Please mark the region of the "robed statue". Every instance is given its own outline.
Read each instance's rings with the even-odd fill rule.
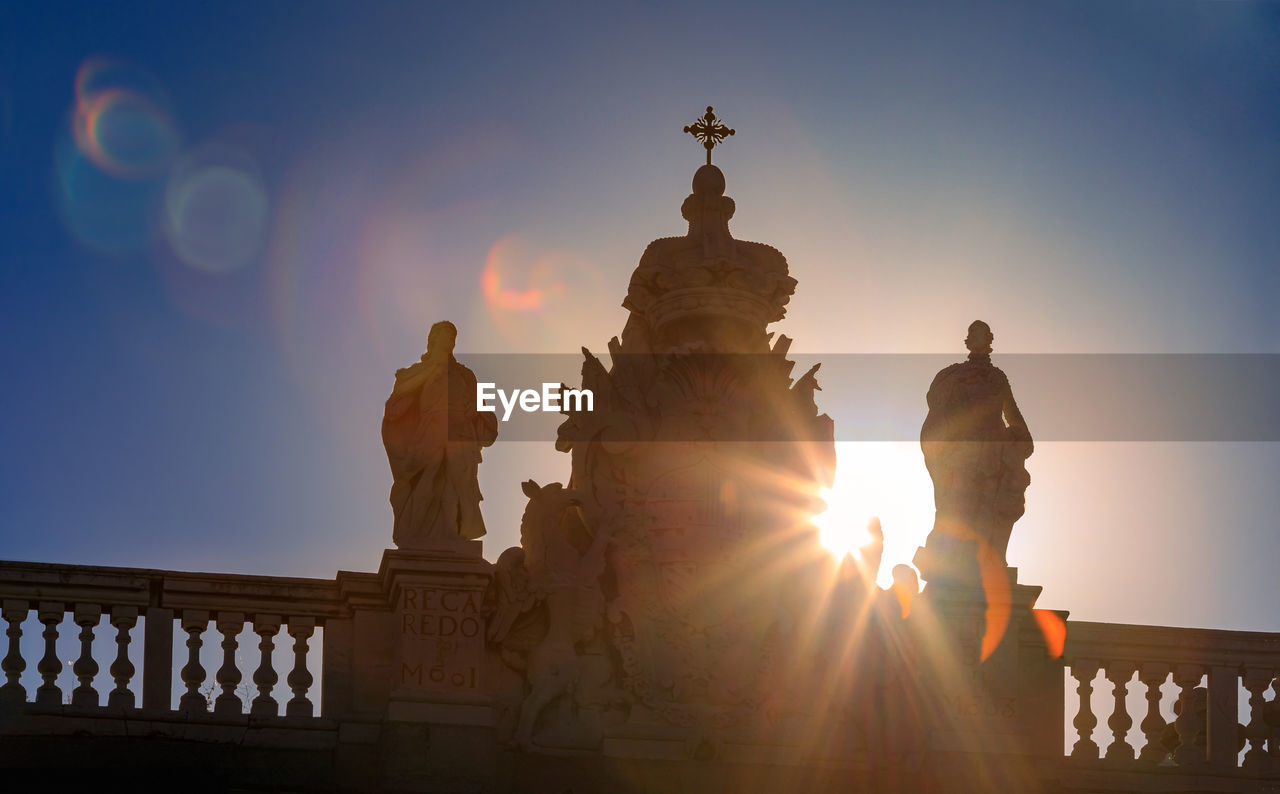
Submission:
[[[424,548],[447,545],[458,539],[476,539],[486,533],[480,510],[478,471],[482,448],[494,443],[497,433],[497,413],[476,410],[476,376],[453,356],[458,329],[448,321],[434,324],[428,334],[427,351],[418,362],[396,372],[394,387],[385,407],[382,435],[393,477],[390,499],[394,514],[393,540],[398,548]]]
[[[924,578],[972,580],[980,555],[1003,566],[1012,528],[1025,509],[1024,493],[1031,480],[1024,463],[1033,452],[1033,442],[1026,423],[1014,399],[1007,375],[991,363],[993,335],[987,323],[976,321],[970,325],[965,343],[970,353],[968,360],[946,367],[937,374],[927,392],[928,413],[921,431],[921,445],[927,468],[934,485],[936,521],[919,562]]]

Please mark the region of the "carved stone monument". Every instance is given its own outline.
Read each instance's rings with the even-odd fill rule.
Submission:
[[[492,567],[481,558],[477,463],[496,433],[495,415],[475,410],[475,376],[451,355],[457,330],[445,322],[433,326],[424,360],[398,372],[382,428],[392,470],[396,549],[383,557],[397,653],[387,713],[398,725],[426,721],[463,731],[489,731],[517,770],[548,791],[592,768],[592,784],[611,788],[624,768],[642,790],[663,790],[680,765],[716,761],[719,785],[795,786],[783,769],[803,769],[813,789],[839,789],[843,769],[884,790],[917,790],[928,746],[939,759],[989,746],[1013,755],[1026,752],[1026,714],[1043,721],[1048,710],[1033,690],[1060,674],[1028,629],[1037,588],[1020,585],[1003,557],[1013,523],[1022,513],[1031,440],[1004,374],[990,363],[991,330],[981,322],[969,328],[970,360],[941,371],[930,388],[922,442],[936,491],[937,521],[917,564],[929,585],[921,599],[914,569],[898,565],[888,591],[874,584],[885,540],[877,521],[857,559],[837,563],[821,545],[812,519],[834,478],[834,422],[817,406],[817,366],[794,378],[788,338],[771,334],[797,285],[781,252],[767,245],[734,239],[728,226],[736,208],[710,152],[732,133],[709,109],[690,131],[708,152],[680,209],[688,232],[651,242],[634,270],[622,305],[630,312],[619,336],[609,340],[607,362],[584,347],[580,384],[595,400],[565,408],[555,447],[569,456],[567,483],[526,480],[519,546],[504,550]],[[747,771],[767,768],[778,775],[764,785]],[[595,759],[556,766],[538,758]]]
[[[560,429],[558,448],[571,454],[570,487],[525,485],[530,503],[522,527],[522,550],[504,552],[493,602],[500,605],[491,637],[528,681],[514,737],[522,746],[600,748],[608,754],[689,756],[763,743],[790,670],[787,659],[816,603],[812,572],[828,561],[809,520],[819,489],[830,484],[834,463],[833,422],[816,408],[814,370],[792,383],[786,336],[771,345],[767,325],[782,318],[796,284],[781,253],[764,244],[734,240],[727,227],[735,208],[721,171],[709,162],[698,169],[681,210],[689,232],[652,242],[636,267],[623,306],[631,312],[620,337],[609,341],[610,367],[585,349],[581,384],[596,396],[594,411],[571,411]],[[729,133],[709,110],[691,129],[708,150]]]
[[[398,549],[385,554],[383,566],[391,586],[396,652],[389,714],[395,719],[444,718],[467,724],[487,724],[489,698],[485,690],[485,632],[482,606],[489,571],[477,539],[485,533],[477,474],[483,448],[495,442],[497,431],[496,414],[477,411],[475,374],[453,356],[458,329],[448,321],[435,323],[429,331],[427,351],[419,362],[398,371],[384,414],[382,434],[393,476],[390,498],[394,514],[393,539]]]
[[[1040,727],[1061,720],[1061,703],[1048,696],[1061,669],[1048,655],[1031,610],[1042,588],[1018,583],[1017,569],[1007,566],[1006,553],[1013,525],[1025,510],[1024,494],[1031,480],[1024,463],[1034,449],[1029,429],[1014,399],[1008,377],[990,362],[994,336],[986,322],[974,321],[964,342],[971,353],[966,361],[945,367],[936,375],[927,392],[928,413],[921,429],[921,447],[934,487],[936,513],[933,529],[913,561],[928,584],[920,601],[916,626],[929,629],[916,643],[915,674],[919,675],[930,745],[940,767],[983,752],[993,759],[990,786],[1016,791],[1028,785],[1029,767],[1019,760],[1030,752],[1053,752],[1052,740],[1046,740]]]
[[[393,476],[390,498],[394,514],[393,540],[400,549],[421,549],[453,545],[457,538],[473,540],[485,534],[477,475],[482,448],[493,444],[497,434],[497,414],[476,411],[476,379],[471,370],[457,361],[453,354],[458,329],[448,321],[433,324],[428,336],[428,349],[419,362],[397,371],[392,393],[386,402],[382,434]]]
[[[934,379],[927,392],[928,413],[921,431],[921,445],[934,488],[936,512],[934,527],[915,562],[926,580],[978,583],[982,568],[1003,568],[1012,527],[1025,510],[1025,491],[1031,481],[1024,464],[1034,448],[1030,432],[1014,399],[1008,377],[990,361],[994,336],[985,322],[976,321],[970,325],[965,343],[970,352],[968,360],[944,368]]]
[[[457,330],[448,322],[432,326],[423,360],[398,372],[381,427],[392,474],[393,540],[376,572],[341,571],[331,580],[0,561],[0,615],[8,625],[0,701],[0,777],[13,791],[99,788],[104,775],[134,790],[172,789],[176,760],[201,790],[559,794],[576,792],[819,793],[1273,791],[1280,715],[1276,634],[1065,622],[1066,613],[1033,609],[1041,588],[1020,583],[1005,557],[1012,526],[1023,513],[1032,439],[1004,374],[990,362],[992,331],[981,321],[969,326],[969,360],[942,369],[929,387],[921,444],[935,491],[936,519],[915,568],[896,565],[891,589],[877,588],[886,532],[872,520],[865,545],[838,563],[820,544],[812,519],[834,470],[834,424],[817,406],[817,366],[793,379],[787,339],[770,334],[797,286],[780,251],[728,233],[735,207],[710,153],[733,133],[709,109],[690,131],[708,152],[681,209],[688,233],[651,242],[633,271],[623,304],[630,314],[603,361],[584,348],[581,381],[595,399],[566,409],[554,443],[569,458],[567,483],[526,480],[519,543],[489,563],[481,555],[479,455],[496,437],[496,414],[476,410],[476,377],[452,356]],[[1102,755],[1094,680],[1100,671],[1111,684],[1110,743]],[[1075,681],[1074,746],[1064,758],[1064,663]],[[1142,751],[1131,745],[1135,672],[1147,702]],[[141,702],[134,699],[130,630],[143,620]],[[208,671],[200,661],[214,630],[221,635],[222,665]],[[62,659],[68,649],[67,616],[79,631],[79,659]],[[176,629],[186,634],[186,664],[174,659]],[[80,684],[67,693],[58,682],[68,667]],[[248,625],[259,638],[256,652],[238,638]],[[117,685],[102,703],[100,691],[102,671]],[[277,669],[288,636],[292,670]],[[250,702],[239,693],[250,677],[259,692]],[[1242,724],[1241,685],[1248,691],[1249,724]],[[114,632],[115,661],[98,656]]]

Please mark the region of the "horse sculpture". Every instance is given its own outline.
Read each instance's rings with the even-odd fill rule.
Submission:
[[[546,605],[547,631],[530,651],[524,666],[528,691],[521,705],[514,740],[519,746],[531,746],[539,718],[554,705],[571,721],[575,692],[583,670],[582,650],[597,641],[604,604],[598,581],[604,568],[605,534],[591,535],[582,513],[580,493],[555,482],[542,487],[531,479],[521,485],[529,500],[521,522],[521,554],[505,554],[508,566],[521,566],[503,577],[504,582],[523,592],[499,593],[499,608],[491,625],[505,627],[489,638],[501,644],[522,617],[540,603]]]

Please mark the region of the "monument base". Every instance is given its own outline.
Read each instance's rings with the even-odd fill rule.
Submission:
[[[921,596],[919,613],[913,608],[914,635],[920,655],[927,735],[924,755],[936,769],[964,764],[976,758],[1015,775],[1061,757],[1061,727],[1063,720],[1061,659],[1052,657],[1032,609],[1042,588],[1017,583],[1017,568],[1005,567],[1000,577],[986,576],[982,587],[930,582]],[[964,772],[957,767],[946,774],[952,775]]]
[[[384,553],[380,575],[390,599],[395,637],[396,663],[387,711],[389,720],[491,727],[494,723],[492,701],[484,680],[485,656],[485,624],[482,610],[484,593],[491,574],[491,565],[482,558],[480,541],[461,541],[446,548],[415,550],[389,550]]]

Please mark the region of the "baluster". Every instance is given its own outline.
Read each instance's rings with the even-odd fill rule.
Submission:
[[[58,625],[62,620],[65,610],[64,604],[56,602],[39,602],[37,611],[38,619],[45,627],[42,636],[45,642],[45,653],[37,664],[37,671],[41,674],[42,684],[37,688],[35,702],[44,705],[62,705],[62,692],[55,682],[61,671],[61,664],[58,659],[56,649],[56,642],[58,635]]]
[[[217,629],[224,636],[221,645],[223,652],[223,663],[216,673],[216,680],[222,690],[216,699],[213,712],[220,714],[240,714],[243,710],[243,705],[240,699],[235,693],[235,689],[243,677],[234,657],[238,646],[238,635],[245,625],[245,614],[238,612],[218,612],[216,622]]]
[[[209,612],[202,610],[183,610],[181,620],[182,629],[188,633],[186,644],[188,651],[188,662],[180,671],[181,678],[188,690],[180,697],[179,710],[186,713],[202,713],[208,711],[208,701],[199,690],[206,677],[206,671],[200,663],[199,655],[202,644],[201,634],[208,628]]]
[[[1280,768],[1280,677],[1272,681],[1271,687],[1273,695],[1272,700],[1268,702],[1264,710],[1266,722],[1270,729],[1270,735],[1268,739],[1268,746],[1269,754],[1273,762],[1273,768]]]
[[[1206,761],[1205,740],[1207,709],[1207,691],[1198,686],[1203,672],[1201,665],[1189,664],[1179,664],[1174,667],[1173,679],[1180,689],[1177,711],[1178,715],[1174,722],[1179,742],[1173,756],[1175,763],[1181,766],[1201,765]]]
[[[308,640],[314,631],[315,623],[314,618],[296,618],[290,617],[288,623],[288,633],[295,639],[294,648],[294,667],[287,677],[287,682],[294,694],[286,705],[286,716],[309,717],[313,715],[314,706],[306,696],[307,691],[313,682],[313,677],[305,665],[308,648]]]
[[[1107,722],[1113,733],[1113,739],[1106,751],[1106,758],[1113,761],[1120,760],[1133,761],[1135,756],[1133,747],[1127,742],[1127,734],[1134,722],[1128,713],[1126,700],[1128,684],[1137,666],[1131,662],[1111,662],[1106,669],[1106,678],[1113,684],[1114,704],[1113,711]]]
[[[102,609],[100,605],[92,604],[76,604],[73,613],[73,620],[81,629],[79,636],[81,647],[80,655],[73,665],[73,672],[79,681],[79,685],[72,691],[71,704],[77,706],[99,706],[99,697],[92,685],[93,681],[99,670],[99,666],[92,656],[92,644],[94,636],[94,629],[100,621]]]
[[[117,649],[116,658],[110,666],[108,671],[112,677],[116,686],[108,695],[108,708],[132,709],[136,703],[134,693],[127,687],[136,671],[128,656],[128,650],[131,640],[130,632],[136,624],[139,612],[138,607],[128,606],[113,606],[110,610],[110,624],[117,629],[116,639]]]
[[[1244,731],[1250,746],[1244,757],[1242,767],[1252,769],[1264,765],[1268,760],[1264,746],[1271,734],[1271,728],[1267,725],[1265,714],[1266,706],[1265,693],[1271,682],[1271,670],[1267,668],[1246,667],[1242,677],[1243,686],[1249,692],[1250,720]]]
[[[255,616],[254,630],[260,637],[259,647],[261,654],[260,664],[253,674],[253,680],[259,691],[252,703],[250,713],[255,716],[274,716],[278,714],[278,702],[270,695],[279,678],[273,666],[272,654],[274,649],[274,637],[278,633],[282,620],[280,615],[260,615]]]
[[[1072,724],[1077,729],[1078,739],[1073,747],[1071,757],[1097,759],[1099,754],[1099,747],[1091,738],[1092,732],[1098,721],[1092,711],[1091,700],[1093,689],[1092,682],[1100,667],[1099,662],[1091,660],[1076,660],[1071,667],[1071,674],[1079,683],[1077,690],[1079,698],[1079,710]]]
[[[1158,764],[1168,756],[1168,751],[1163,745],[1162,740],[1166,727],[1166,723],[1160,711],[1162,695],[1160,688],[1165,681],[1170,671],[1169,665],[1157,663],[1144,663],[1140,670],[1140,681],[1146,686],[1147,714],[1139,725],[1146,738],[1146,743],[1142,749],[1140,757],[1143,761]]]
[[[0,663],[0,669],[6,674],[6,683],[0,687],[0,701],[19,702],[26,702],[26,691],[20,682],[21,673],[26,670],[26,662],[21,655],[20,640],[22,633],[22,624],[25,620],[29,611],[28,601],[5,599],[0,610],[0,615],[9,623],[5,634],[8,638],[8,648],[6,656]]]

